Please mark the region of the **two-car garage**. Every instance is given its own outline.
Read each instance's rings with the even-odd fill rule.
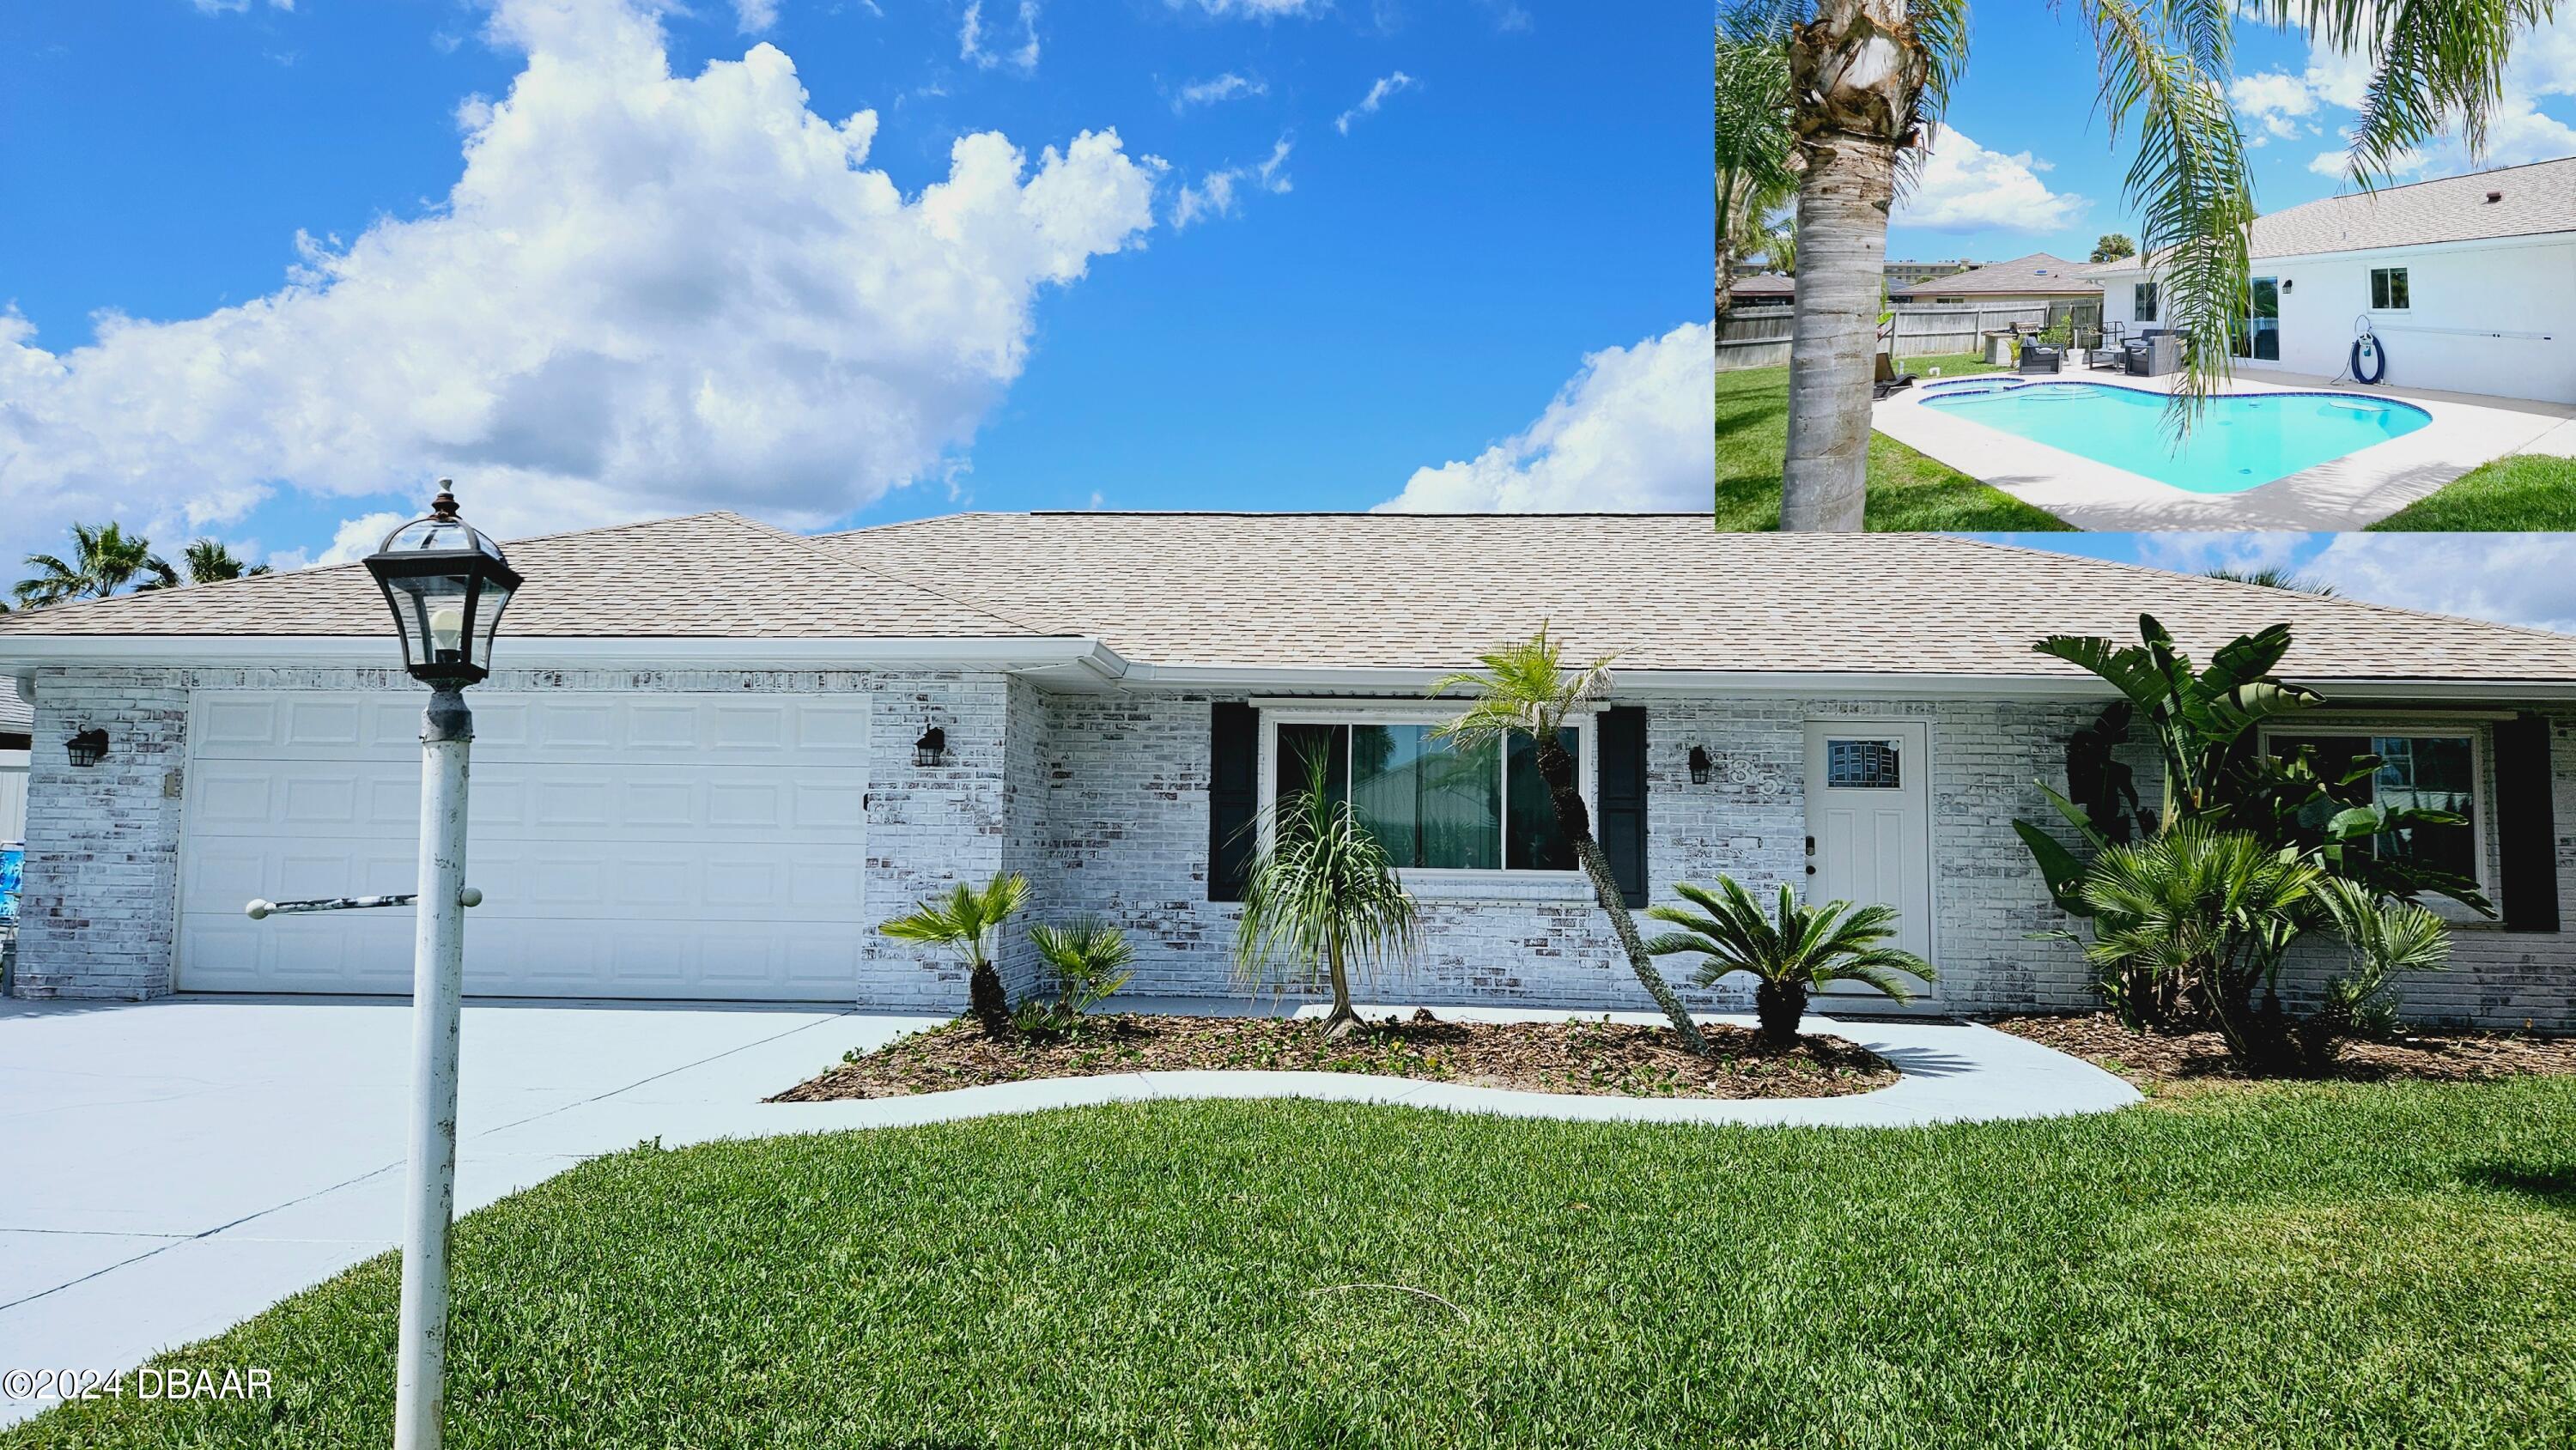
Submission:
[[[485,898],[468,916],[466,991],[485,996],[851,1001],[873,919],[864,900],[870,706],[866,695],[477,692],[468,877]],[[401,688],[367,692],[197,690],[191,702],[184,788],[175,986],[182,991],[402,994],[410,989],[412,912],[400,907],[247,920],[245,902],[411,891],[416,875],[421,691]]]

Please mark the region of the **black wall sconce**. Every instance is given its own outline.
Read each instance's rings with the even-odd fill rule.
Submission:
[[[105,758],[109,743],[107,734],[103,728],[91,728],[69,738],[66,743],[70,765],[77,767],[86,768],[96,766]]]
[[[915,743],[915,762],[917,766],[930,767],[945,764],[946,744],[944,729],[933,725]]]
[[[1712,768],[1711,758],[1703,746],[1695,745],[1690,748],[1688,759],[1689,778],[1693,784],[1707,784],[1711,778]]]

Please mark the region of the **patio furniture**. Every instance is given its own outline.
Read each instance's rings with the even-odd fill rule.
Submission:
[[[2062,371],[2064,352],[2062,348],[2042,344],[2034,339],[2022,344],[2017,369],[2020,374],[2055,373]]]
[[[2088,369],[2109,368],[2121,369],[2126,367],[2127,359],[2126,342],[2124,338],[2125,324],[2118,322],[2104,324],[2098,345],[2085,351],[2085,363]]]
[[[1895,370],[1890,354],[1884,351],[1874,354],[1875,370],[1873,382],[1873,401],[1884,398],[1894,392],[1913,385],[1917,376],[1911,373],[1898,374]]]
[[[2168,331],[2156,331],[2126,343],[2126,371],[2136,376],[2164,376],[2180,370],[2181,337]]]

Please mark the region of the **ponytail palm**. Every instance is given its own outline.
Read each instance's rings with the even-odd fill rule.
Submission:
[[[1651,961],[1604,852],[1594,836],[1576,776],[1576,760],[1562,747],[1560,730],[1572,716],[1606,693],[1610,677],[1607,657],[1571,671],[1563,663],[1561,647],[1542,626],[1532,640],[1479,656],[1483,672],[1464,672],[1447,677],[1433,687],[1435,696],[1461,687],[1474,693],[1472,702],[1436,733],[1466,747],[1502,742],[1514,734],[1530,736],[1539,773],[1547,785],[1559,828],[1582,866],[1636,976],[1691,1052],[1706,1053],[1706,1044],[1694,1021]]]
[[[1323,1028],[1329,1036],[1342,1036],[1358,1024],[1348,985],[1350,971],[1402,959],[1420,947],[1418,906],[1401,884],[1387,851],[1347,802],[1333,799],[1324,758],[1307,759],[1305,788],[1276,802],[1263,826],[1266,838],[1250,868],[1235,939],[1238,973],[1256,982],[1281,965],[1310,981],[1317,967],[1328,977],[1333,1003]]]
[[[1902,1004],[1913,995],[1904,973],[1928,982],[1937,979],[1934,966],[1914,955],[1886,944],[1896,931],[1897,911],[1885,905],[1856,906],[1840,899],[1815,908],[1800,903],[1790,885],[1780,886],[1776,912],[1768,914],[1747,890],[1731,878],[1721,877],[1716,892],[1682,882],[1674,890],[1699,910],[1659,904],[1648,915],[1683,929],[1656,937],[1645,948],[1654,955],[1696,953],[1709,958],[1694,979],[1709,986],[1740,970],[1757,978],[1756,1005],[1762,1042],[1776,1048],[1794,1044],[1810,993],[1839,981],[1859,981]]]
[[[988,1034],[1000,1036],[1011,1026],[1007,998],[989,949],[1003,923],[1025,903],[1030,885],[1024,876],[1015,873],[998,875],[982,887],[960,882],[948,895],[925,902],[914,912],[883,923],[879,931],[898,940],[951,948],[969,967],[970,1010]]]

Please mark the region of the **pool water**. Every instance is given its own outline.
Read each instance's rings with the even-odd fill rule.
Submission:
[[[2420,429],[2431,421],[2429,413],[2412,405],[2365,395],[2314,393],[2235,395],[2213,398],[2180,444],[2166,426],[2164,394],[2088,382],[2025,383],[2000,379],[1993,382],[1965,382],[1927,391],[1922,402],[2004,431],[2195,493],[2230,493],[2242,491]]]

